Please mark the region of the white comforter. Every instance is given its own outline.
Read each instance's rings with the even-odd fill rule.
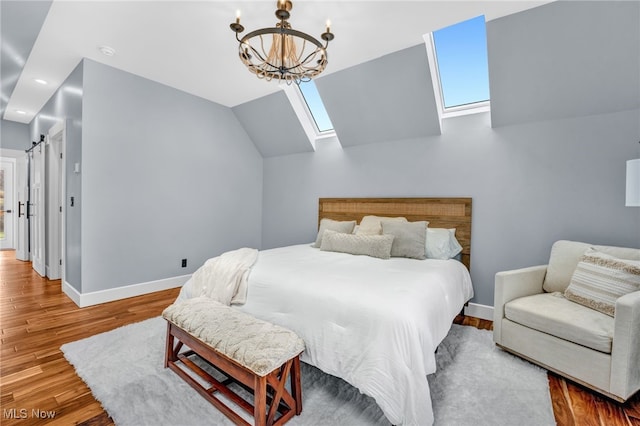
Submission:
[[[435,349],[449,331],[453,319],[473,294],[469,273],[459,261],[417,260],[398,258],[383,260],[371,257],[321,251],[308,245],[298,245],[262,251],[249,276],[247,300],[239,309],[267,321],[289,328],[302,337],[307,345],[301,359],[328,373],[340,377],[374,399],[392,424],[428,425],[434,422],[427,376],[435,371]],[[195,297],[189,281],[183,288],[179,298]]]

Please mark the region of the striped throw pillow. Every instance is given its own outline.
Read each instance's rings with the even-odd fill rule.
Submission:
[[[614,317],[616,300],[623,295],[640,290],[640,261],[619,259],[607,254],[599,252],[590,247],[581,258],[564,294],[566,298],[575,302]]]

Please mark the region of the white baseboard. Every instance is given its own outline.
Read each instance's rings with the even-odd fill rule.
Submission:
[[[493,321],[493,316],[494,308],[491,306],[473,303],[468,303],[464,310],[465,315],[487,320]]]
[[[81,308],[136,296],[183,286],[191,276],[191,274],[174,277],[153,281],[87,293],[81,293],[71,285],[65,281],[62,286],[63,292],[69,297]]]
[[[80,293],[72,286],[67,282],[63,280],[62,285],[62,290],[77,306],[81,307],[80,301],[81,297],[81,293]]]

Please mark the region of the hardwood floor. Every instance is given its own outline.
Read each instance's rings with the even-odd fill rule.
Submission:
[[[76,375],[73,367],[67,362],[59,348],[63,344],[77,340],[124,325],[160,315],[163,309],[174,301],[180,289],[173,289],[147,295],[80,309],[61,290],[61,282],[44,279],[32,270],[31,263],[16,261],[14,251],[1,251],[0,256],[0,326],[1,332],[0,361],[1,425],[27,425],[35,424],[68,425],[90,421],[92,425],[113,424],[82,380]],[[53,415],[52,419],[37,418],[38,413],[42,416]]]
[[[114,424],[64,357],[59,348],[63,344],[159,315],[175,298],[180,290],[174,289],[80,309],[61,291],[60,280],[52,281],[42,278],[33,271],[29,262],[16,261],[14,251],[0,251],[0,328],[1,332],[0,361],[1,425],[109,425]],[[549,373],[550,389],[557,425],[607,425],[640,426],[640,394],[623,406]],[[471,317],[459,316],[455,322],[483,329],[491,329],[492,322]]]

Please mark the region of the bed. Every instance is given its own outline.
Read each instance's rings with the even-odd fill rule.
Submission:
[[[432,424],[433,418],[427,375],[435,372],[435,350],[450,329],[453,320],[473,294],[470,276],[471,198],[320,198],[318,223],[324,218],[341,221],[356,220],[359,224],[364,216],[406,217],[410,222],[429,220],[429,228],[456,228],[456,237],[462,248],[460,260],[419,260],[397,257],[386,259],[321,250],[308,243],[260,251],[248,277],[246,303],[235,306],[240,310],[267,321],[292,329],[305,340],[306,348],[301,360],[343,379],[376,401],[391,424]],[[189,281],[182,289],[179,298],[194,297]]]

